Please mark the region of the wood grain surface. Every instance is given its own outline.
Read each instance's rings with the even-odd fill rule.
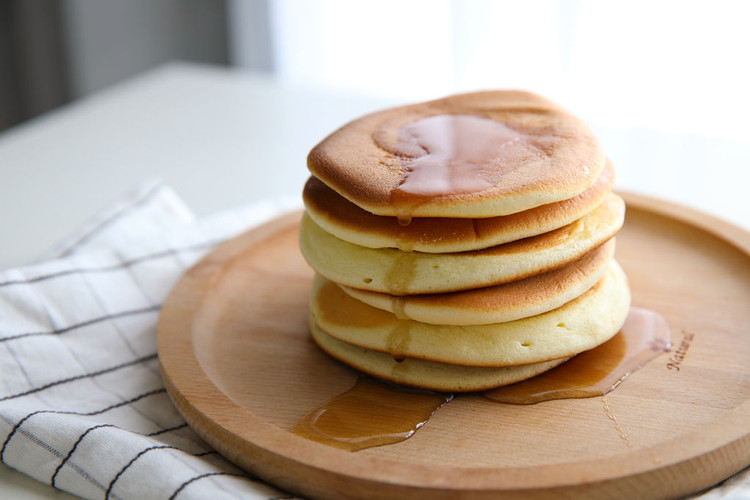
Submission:
[[[352,387],[359,375],[322,354],[309,338],[307,327],[309,291],[313,274],[300,255],[296,242],[300,213],[284,216],[227,242],[197,264],[180,280],[163,307],[157,335],[162,371],[170,396],[191,427],[228,459],[276,485],[305,496],[325,498],[547,498],[551,495],[580,498],[673,498],[706,488],[750,464],[750,234],[705,214],[655,199],[624,193],[628,209],[624,228],[617,238],[616,256],[630,279],[634,306],[653,309],[666,317],[672,330],[673,349],[649,363],[605,397],[551,401],[525,406],[497,404],[475,394],[461,395],[435,413],[426,425],[403,443],[350,452],[309,441],[289,432],[303,415]]]

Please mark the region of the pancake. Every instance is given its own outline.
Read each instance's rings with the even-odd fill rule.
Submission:
[[[362,372],[397,384],[430,390],[450,392],[479,391],[498,387],[521,381],[540,374],[566,361],[566,358],[540,363],[508,367],[477,367],[453,365],[409,358],[398,361],[388,354],[354,346],[338,340],[328,335],[319,328],[311,317],[310,324],[311,336],[322,350],[338,360]]]
[[[326,231],[343,240],[370,248],[397,248],[402,250],[435,253],[458,252],[485,248],[536,235],[556,229],[577,220],[600,204],[610,191],[614,181],[614,168],[609,160],[602,173],[593,185],[582,193],[570,199],[544,205],[510,215],[477,219],[473,218],[415,217],[406,225],[401,224],[396,217],[385,217],[372,214],[349,201],[314,176],[308,180],[303,191],[303,198],[307,212],[314,221]]]
[[[471,252],[436,254],[417,252],[405,252],[395,249],[372,249],[346,242],[324,231],[307,215],[303,216],[300,232],[300,248],[309,265],[319,273],[332,281],[355,288],[398,295],[404,295],[458,291],[510,282],[557,268],[578,259],[614,236],[623,224],[625,207],[622,199],[611,193],[598,207],[578,220],[559,229],[526,239]]]
[[[557,309],[532,317],[504,323],[465,326],[445,325],[432,325],[411,320],[399,319],[393,314],[370,306],[351,297],[335,284],[318,275],[314,281],[310,304],[310,310],[316,323],[325,333],[346,343],[389,354],[398,359],[404,357],[468,366],[516,366],[568,357],[593,348],[608,340],[618,332],[624,323],[630,306],[630,295],[626,277],[618,264],[612,259],[605,274],[596,285],[579,297]]]
[[[558,269],[501,285],[451,293],[397,296],[375,292],[366,291],[340,285],[348,295],[371,306],[393,313],[400,319],[409,319],[425,323],[440,325],[475,325],[507,322],[544,313],[559,307],[583,294],[600,280],[614,254],[615,238],[578,259]]]
[[[308,155],[308,169],[313,175],[354,204],[374,214],[409,219],[413,217],[448,217],[471,218],[492,217],[520,212],[542,205],[574,198],[595,183],[605,165],[605,155],[599,141],[582,121],[550,101],[534,94],[521,91],[485,91],[452,96],[432,101],[380,111],[348,123],[324,139]]]

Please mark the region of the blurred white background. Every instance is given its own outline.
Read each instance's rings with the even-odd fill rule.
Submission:
[[[750,71],[748,67],[750,2],[737,1],[631,0],[627,2],[591,0],[463,0],[317,0],[313,1],[281,0],[269,3],[271,43],[275,73],[284,80],[347,88],[417,100],[464,90],[487,88],[522,88],[537,91],[561,103],[593,123],[615,127],[642,126],[660,130],[714,135],[748,141]],[[253,24],[243,10],[244,0],[234,0],[230,5],[234,18],[231,26],[241,32]],[[236,64],[244,64],[244,53],[250,49],[237,37],[232,48]]]
[[[595,125],[617,128],[643,127],[650,130],[701,134],[747,143],[750,130],[747,118],[750,113],[748,58],[750,3],[740,0],[653,0],[607,1],[585,0],[368,0],[60,0],[0,0],[0,129],[174,59],[199,61],[269,73],[281,81],[384,96],[397,101],[421,100],[459,91],[489,88],[522,88],[536,91],[554,99]]]

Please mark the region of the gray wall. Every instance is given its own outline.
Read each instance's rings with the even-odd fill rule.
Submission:
[[[63,0],[63,21],[65,28],[68,58],[70,69],[72,94],[76,97],[95,91],[170,60],[187,60],[221,64],[229,63],[226,10],[225,0]]]
[[[70,97],[61,13],[62,7],[60,3],[46,0],[0,0],[0,130],[53,108],[67,101]]]
[[[0,131],[77,98],[106,87],[156,66],[173,60],[192,61],[225,65],[230,63],[230,38],[227,0],[0,0]],[[251,39],[267,39],[267,0],[248,0],[241,10],[255,19],[259,28],[249,35]],[[267,47],[252,56],[256,66],[269,68]]]

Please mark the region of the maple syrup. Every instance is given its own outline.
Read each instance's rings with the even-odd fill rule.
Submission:
[[[412,221],[412,217],[403,215],[397,217],[398,224],[403,227],[406,227],[410,225]]]
[[[304,416],[292,430],[293,433],[307,439],[350,451],[355,451],[366,448],[397,443],[407,439],[423,426],[433,413],[452,399],[451,395],[398,387],[374,380],[365,376],[359,378],[354,387]]]
[[[605,395],[613,390],[631,374],[659,355],[671,349],[671,335],[668,323],[663,316],[651,310],[632,307],[621,331],[607,342],[589,351],[584,352],[553,369],[536,377],[514,384],[485,392],[484,397],[497,402],[515,404],[530,404],[554,399],[583,398]]]
[[[538,157],[538,149],[531,143],[531,136],[510,127],[506,124],[492,119],[471,115],[442,114],[428,117],[405,125],[399,129],[394,152],[403,159],[407,171],[395,193],[429,197],[437,195],[473,193],[494,187],[501,178],[517,168],[529,159]]]
[[[385,277],[385,287],[395,293],[400,293],[408,289],[409,285],[413,282],[416,275],[416,262],[417,256],[408,251],[400,251],[394,255],[393,261]]]
[[[632,307],[621,331],[607,342],[596,348],[578,355],[554,369],[531,379],[483,393],[485,398],[494,402],[513,404],[532,404],[554,399],[586,398],[605,395],[615,389],[630,375],[661,354],[671,349],[671,335],[668,323],[662,315],[650,310]],[[292,432],[307,439],[350,451],[401,442],[407,439],[423,426],[434,412],[453,399],[452,395],[395,386],[361,376],[353,388],[331,400],[305,416],[297,423]],[[405,338],[394,338],[392,343],[405,342]]]

